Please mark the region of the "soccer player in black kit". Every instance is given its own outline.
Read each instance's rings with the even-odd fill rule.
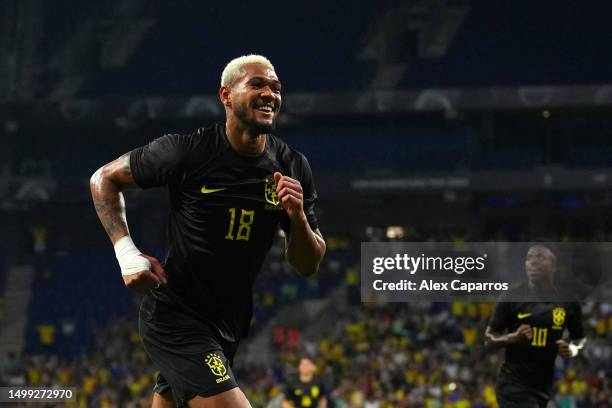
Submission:
[[[582,324],[581,308],[579,303],[563,301],[567,296],[562,297],[555,287],[553,279],[556,268],[556,257],[550,249],[542,245],[535,245],[529,248],[525,263],[528,281],[515,289],[514,298],[542,299],[537,302],[500,302],[496,307],[485,333],[485,343],[488,348],[505,347],[505,360],[499,371],[496,386],[497,399],[500,408],[545,408],[550,398],[553,384],[555,360],[558,354],[565,358],[575,357],[583,347],[586,341]],[[563,339],[565,329],[569,331],[570,343]]]
[[[284,399],[282,404],[282,408],[328,408],[327,399],[325,395],[325,388],[322,382],[315,377],[316,367],[313,360],[308,357],[301,357],[298,369],[298,376],[295,380],[288,383],[284,389]]]
[[[145,350],[160,371],[154,391],[153,407],[251,407],[237,384],[231,366],[240,338],[246,336],[252,315],[252,284],[280,226],[286,233],[286,257],[301,275],[310,276],[316,273],[325,251],[325,244],[318,227],[313,205],[317,197],[310,168],[305,157],[271,134],[281,105],[281,84],[272,65],[265,57],[251,55],[232,60],[223,71],[219,94],[226,113],[226,123],[201,128],[187,135],[166,135],[132,151],[99,169],[92,177],[90,184],[97,213],[113,244],[126,286],[145,293],[139,316],[140,335]],[[167,185],[171,203],[168,231],[169,246],[163,267],[154,257],[140,253],[131,240],[126,221],[122,191],[131,188],[147,188]]]

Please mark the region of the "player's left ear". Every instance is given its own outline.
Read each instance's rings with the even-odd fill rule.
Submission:
[[[229,88],[225,86],[221,86],[220,90],[219,91],[219,96],[221,101],[224,106],[231,107],[231,92]]]

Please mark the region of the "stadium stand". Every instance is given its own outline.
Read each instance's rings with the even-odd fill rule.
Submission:
[[[493,381],[501,354],[483,354],[482,332],[494,306],[489,303],[434,303],[428,302],[380,305],[347,303],[334,310],[325,318],[335,322],[332,327],[323,327],[316,321],[312,327],[285,327],[285,335],[279,336],[278,326],[269,335],[273,360],[263,365],[236,364],[236,375],[254,407],[274,406],[267,404],[278,400],[284,383],[294,371],[295,363],[303,353],[315,356],[320,378],[324,378],[329,390],[328,397],[336,407],[408,407],[412,406],[495,407]],[[35,386],[77,384],[79,393],[79,405],[108,407],[113,406],[148,406],[155,372],[141,349],[134,318],[115,317],[133,313],[128,301],[122,304],[123,315],[115,305],[96,318],[98,329],[88,328],[90,335],[79,344],[89,346],[75,349],[59,336],[54,348],[32,348],[20,361],[17,357],[3,375],[3,380]],[[605,406],[609,401],[612,384],[609,380],[612,331],[612,307],[608,304],[589,302],[584,308],[590,342],[587,357],[566,365],[560,361],[558,367],[557,403],[581,406]],[[356,261],[356,251],[345,247],[327,260],[327,264],[340,264],[339,271],[345,274]],[[273,307],[277,312],[292,302],[306,302],[310,299],[320,297],[320,293],[298,289],[288,297],[289,303],[280,302]],[[278,272],[269,275],[270,263],[255,292],[265,294],[265,288],[272,284],[265,279],[277,281]],[[88,293],[88,298],[98,302],[109,295],[102,288],[105,284],[99,279],[95,292]],[[71,313],[85,322],[97,313],[94,309]],[[72,304],[68,295],[55,300],[57,311]],[[127,298],[127,291],[113,286],[113,300],[121,293]],[[39,290],[37,296],[45,300],[53,297]],[[298,282],[298,277],[287,278],[281,287],[291,281]],[[64,351],[79,351],[70,357]],[[33,303],[34,319],[37,310]],[[118,314],[108,313],[114,308]],[[91,275],[100,275],[92,270]]]
[[[109,279],[109,272],[115,269],[114,261],[106,251],[94,250],[63,253],[55,257],[35,281],[32,290],[32,300],[29,310],[26,353],[34,354],[50,351],[63,357],[75,357],[83,352],[82,347],[91,343],[96,328],[105,326],[108,322],[127,313],[132,300],[130,294],[123,290],[123,283],[118,279]]]

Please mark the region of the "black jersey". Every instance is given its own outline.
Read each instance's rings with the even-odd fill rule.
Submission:
[[[284,396],[285,400],[289,401],[292,406],[296,408],[316,408],[324,396],[324,387],[319,381],[313,380],[309,382],[303,382],[297,378],[296,380],[286,386],[284,390]]]
[[[497,384],[514,385],[548,399],[552,388],[554,373],[554,363],[558,353],[558,347],[556,341],[562,338],[565,329],[567,328],[572,340],[584,337],[581,308],[579,302],[500,302],[496,307],[489,325],[494,333],[514,332],[521,324],[529,324],[532,328],[532,341],[528,344],[515,344],[507,346],[505,352],[505,360],[499,371]],[[530,290],[525,284],[513,290],[523,292]]]
[[[303,189],[305,214],[312,230],[318,228],[313,206],[317,197],[309,165],[305,157],[274,136],[268,134],[264,153],[255,157],[238,155],[228,142],[224,125],[218,124],[185,135],[166,135],[132,151],[130,155],[130,164],[134,180],[142,188],[167,185],[170,197],[170,213],[168,231],[168,250],[164,265],[169,283],[152,292],[158,301],[168,303],[216,327],[223,337],[234,340],[246,335],[252,315],[252,284],[274,239],[278,225],[288,232],[290,224],[286,212],[281,208],[277,199],[273,174],[278,171],[300,181]]]

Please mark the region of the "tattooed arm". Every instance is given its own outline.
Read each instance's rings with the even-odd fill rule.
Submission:
[[[99,218],[114,246],[121,239],[130,235],[126,219],[125,204],[122,192],[127,189],[138,187],[132,175],[130,165],[130,154],[127,153],[97,170],[90,179],[90,187],[95,208]],[[142,254],[138,254],[150,262],[149,270],[144,270],[129,274],[123,273],[125,285],[138,291],[145,291],[166,281],[165,272],[156,258]]]
[[[131,188],[138,188],[132,176],[130,166],[129,159],[130,155],[127,153],[97,170],[90,179],[90,187],[96,211],[102,224],[113,244],[114,244],[121,238],[129,234],[126,218],[125,205],[122,191]]]

